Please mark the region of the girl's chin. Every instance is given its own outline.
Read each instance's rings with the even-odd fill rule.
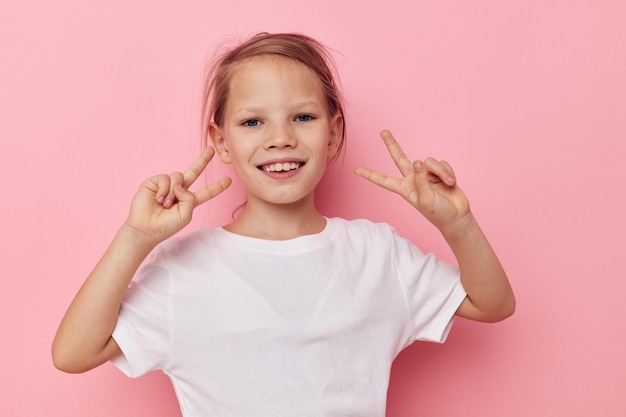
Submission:
[[[260,195],[255,193],[254,197],[248,195],[248,203],[249,205],[252,199],[263,205],[274,205],[278,207],[293,206],[298,206],[305,205],[310,203],[312,205],[314,200],[313,197],[314,193],[313,192],[306,194],[296,194],[292,193],[284,194],[270,194]]]

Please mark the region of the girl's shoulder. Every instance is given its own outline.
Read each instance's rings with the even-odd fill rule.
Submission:
[[[339,233],[343,232],[350,240],[357,240],[359,239],[372,240],[376,242],[383,241],[389,241],[399,237],[395,228],[386,222],[375,222],[364,218],[350,219],[351,220],[337,217],[328,219],[329,225],[337,229]]]
[[[218,238],[220,229],[198,228],[187,233],[176,235],[161,243],[153,250],[151,257],[158,257],[177,258],[183,256],[192,256],[204,253],[212,246],[217,245],[216,241]]]
[[[374,232],[395,231],[395,229],[389,224],[385,222],[375,222],[365,218],[347,219],[339,217],[326,218],[329,223],[335,223],[338,227],[342,227],[347,229],[369,231]]]

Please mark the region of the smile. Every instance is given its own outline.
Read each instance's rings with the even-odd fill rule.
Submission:
[[[274,163],[260,166],[259,168],[267,172],[284,172],[294,170],[299,168],[303,164],[299,162],[277,162],[279,163]]]

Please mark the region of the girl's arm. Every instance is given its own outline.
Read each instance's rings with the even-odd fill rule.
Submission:
[[[187,190],[206,167],[215,152],[212,148],[208,148],[185,172],[152,177],[145,181],[135,195],[127,220],[117,233],[108,249],[75,296],[59,326],[52,347],[52,355],[55,366],[61,370],[74,373],[83,372],[94,368],[120,354],[120,350],[112,336],[122,301],[129,284],[144,259],[157,244],[177,233],[191,221],[193,209],[219,194],[230,185],[230,178],[224,178],[196,192]]]
[[[154,245],[139,238],[132,228],[125,224],[118,232],[113,241],[99,262],[84,283],[70,305],[59,327],[52,346],[53,364],[59,369],[66,372],[77,373],[92,369],[120,354],[120,350],[111,335],[115,325],[124,294],[138,267],[149,253]]]
[[[515,311],[515,298],[505,272],[487,239],[478,225],[470,209],[468,200],[456,183],[453,170],[447,162],[429,158],[423,161],[411,162],[402,150],[389,131],[385,130],[380,134],[394,161],[402,174],[403,178],[390,177],[364,167],[358,167],[355,172],[362,177],[378,185],[403,197],[438,228],[450,246],[458,262],[461,274],[461,280],[467,296],[458,309],[457,315],[474,320],[486,322],[493,322],[505,319]]]
[[[458,308],[456,314],[462,317],[483,322],[496,322],[504,319],[512,315],[515,309],[515,297],[505,272],[494,251],[471,213],[467,224],[455,230],[442,231],[444,237],[451,248],[456,258],[460,269],[462,284],[468,295]]]

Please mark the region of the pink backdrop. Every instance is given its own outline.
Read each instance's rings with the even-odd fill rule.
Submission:
[[[446,344],[415,344],[400,355],[393,368],[388,416],[626,416],[626,345],[623,300],[626,287],[623,260],[626,247],[626,201],[623,165],[626,153],[626,10],[621,0],[437,1],[383,1],[374,5],[328,0],[306,3],[279,0],[218,2],[197,0],[178,3],[141,0],[86,1],[2,0],[0,9],[0,167],[2,171],[1,309],[2,357],[0,416],[179,416],[168,380],[159,373],[130,381],[109,364],[84,375],[66,375],[52,368],[49,349],[56,327],[71,298],[125,217],[131,196],[142,179],[150,174],[183,169],[199,151],[198,104],[203,64],[213,45],[231,35],[246,35],[258,31],[303,31],[339,50],[338,61],[348,102],[349,142],[346,159],[325,179],[319,201],[326,214],[388,221],[426,250],[452,257],[440,237],[403,201],[359,179],[350,172],[357,163],[395,172],[376,134],[389,127],[414,158],[431,155],[451,161],[478,217],[507,268],[518,298],[517,314],[501,324],[487,325],[459,320]],[[235,189],[203,208],[194,221],[194,226],[223,224],[240,198]],[[210,175],[221,175],[222,166],[214,164]]]

